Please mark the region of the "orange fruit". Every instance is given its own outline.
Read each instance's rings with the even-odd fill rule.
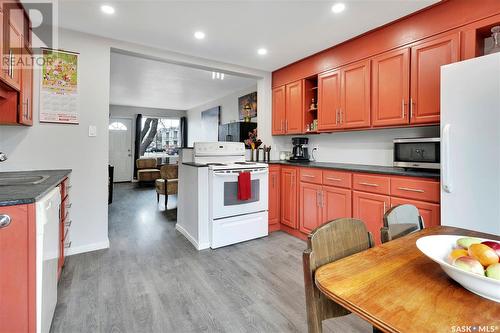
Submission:
[[[482,265],[486,267],[492,264],[500,262],[499,261],[499,257],[494,250],[486,245],[482,244],[473,244],[469,247],[468,251],[469,255],[473,257],[479,261]]]
[[[462,249],[455,249],[451,251],[448,258],[449,260],[449,262],[453,262],[456,259],[463,256],[467,256],[469,255],[467,251],[468,250]]]

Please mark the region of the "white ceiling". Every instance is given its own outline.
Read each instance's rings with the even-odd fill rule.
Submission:
[[[111,52],[111,67],[110,104],[157,108],[167,109],[186,110],[229,94],[236,91],[242,90],[256,84],[257,80],[225,74],[224,80],[213,80],[211,72],[173,64]]]
[[[348,6],[343,13],[336,15],[329,10],[336,0],[252,1],[244,0],[222,1],[209,0],[199,1],[190,0],[180,1],[165,0],[161,1],[103,0],[59,0],[59,23],[62,27],[135,43],[263,70],[274,70],[300,59],[437,2],[439,0],[343,0]],[[114,15],[109,16],[102,13],[99,8],[104,2],[113,5],[116,10]],[[200,41],[193,38],[193,33],[198,30],[206,32],[206,38]],[[266,56],[258,56],[256,50],[261,47],[267,48],[269,52]]]

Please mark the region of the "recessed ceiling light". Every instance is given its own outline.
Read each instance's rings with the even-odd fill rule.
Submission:
[[[337,14],[340,13],[345,10],[346,7],[344,3],[335,3],[331,8],[332,12]]]
[[[196,31],[194,34],[194,36],[195,38],[200,40],[205,38],[205,33],[201,31]]]
[[[108,5],[102,5],[101,7],[101,11],[106,14],[111,15],[115,13],[115,9],[112,6]]]
[[[258,54],[261,55],[266,55],[268,53],[267,49],[263,48],[259,48],[257,51]]]

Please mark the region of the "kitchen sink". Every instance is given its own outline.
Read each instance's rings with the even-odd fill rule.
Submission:
[[[25,185],[34,185],[42,183],[50,177],[47,175],[40,175],[32,176],[26,175],[27,176],[18,175],[0,175],[0,186],[4,186]]]

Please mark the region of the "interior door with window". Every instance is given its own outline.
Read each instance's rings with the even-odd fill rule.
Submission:
[[[132,136],[132,119],[110,119],[109,132],[109,163],[114,166],[114,182],[127,182],[132,180],[133,172]]]

